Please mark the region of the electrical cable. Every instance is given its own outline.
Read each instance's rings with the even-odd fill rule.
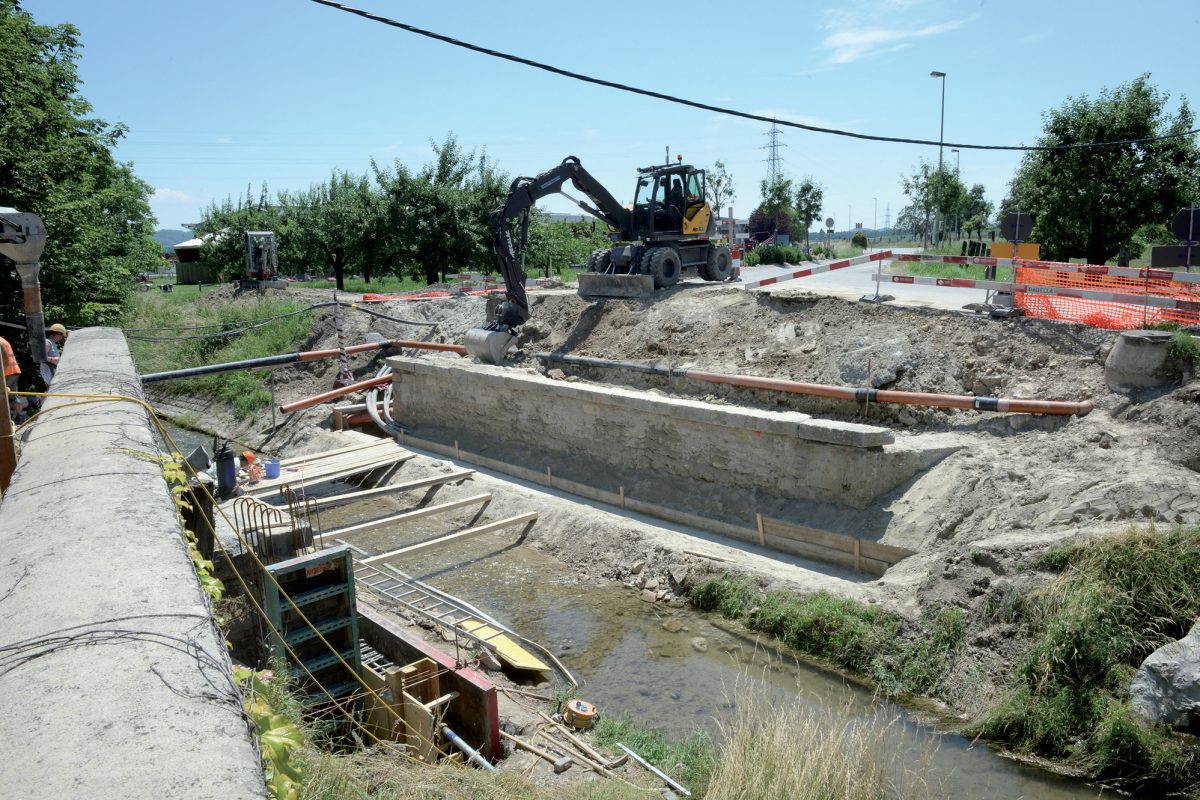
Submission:
[[[239,334],[266,325],[271,322],[311,311],[336,305],[360,311],[374,317],[397,323],[420,327],[437,327],[439,323],[401,319],[360,307],[357,302],[330,301],[323,303],[315,304],[307,308],[259,319],[225,323],[215,323],[206,325],[181,327],[163,326],[155,328],[121,329],[128,339],[142,341],[181,341],[220,338]],[[186,336],[152,336],[128,335],[132,332],[164,330],[199,330],[224,326],[230,324],[243,326],[211,333]]]
[[[254,323],[270,321],[333,305],[332,300],[321,303],[313,304],[304,309],[273,316],[247,320],[205,324],[206,325],[184,326],[166,325],[162,326],[137,328],[120,328],[124,334],[165,330],[198,330],[222,327],[226,325],[248,325]]]
[[[1195,135],[1200,129],[1135,139],[1056,145],[983,145],[865,134],[839,129],[811,125],[740,111],[615,82],[567,70],[515,55],[469,43],[330,0],[311,0],[314,2],[412,33],[485,55],[524,65],[576,80],[720,114],[809,131],[863,140],[976,150],[1009,151],[1055,151],[1146,143]]]

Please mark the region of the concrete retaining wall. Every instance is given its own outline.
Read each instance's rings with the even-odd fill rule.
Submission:
[[[555,380],[512,369],[442,360],[395,357],[387,360],[394,370],[395,415],[421,438],[444,442],[459,441],[464,449],[490,456],[522,455],[528,467],[553,456],[575,470],[574,479],[608,488],[620,473],[669,477],[699,494],[707,484],[762,492],[777,497],[863,507],[947,454],[945,449],[895,444],[892,432],[880,427],[816,419],[802,413],[763,411],[662,396],[654,393]]]
[[[118,401],[66,407],[70,400],[50,399],[45,412],[33,422],[9,490],[0,504],[0,690],[1,794],[10,797],[165,798],[265,798],[262,769],[233,686],[225,647],[213,625],[184,545],[174,505],[155,459],[158,450],[147,413],[138,405]],[[122,335],[116,329],[92,328],[71,334],[51,390],[56,392],[140,395],[141,387]]]

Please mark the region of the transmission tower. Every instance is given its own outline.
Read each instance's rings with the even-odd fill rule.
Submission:
[[[888,203],[885,210],[885,228],[890,230],[891,226],[890,215],[890,203]]]
[[[781,164],[783,160],[779,153],[779,148],[788,146],[779,141],[779,132],[777,124],[773,122],[769,131],[765,134],[768,138],[768,144],[759,149],[768,150],[768,156],[765,160],[768,165],[768,183],[772,185],[779,179],[781,172]]]

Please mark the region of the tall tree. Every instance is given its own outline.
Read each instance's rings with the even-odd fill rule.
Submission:
[[[1140,226],[1166,222],[1177,209],[1197,199],[1195,193],[1200,185],[1200,149],[1194,135],[1133,144],[1031,152],[1024,157],[1002,205],[1002,213],[1019,207],[1034,218],[1033,239],[1041,244],[1044,257],[1061,260],[1082,256],[1090,263],[1101,264],[1116,256],[1122,244],[1131,242]],[[1142,139],[1186,132],[1194,127],[1194,116],[1186,100],[1181,100],[1174,115],[1166,107],[1170,96],[1153,87],[1146,73],[1130,83],[1100,93],[1094,100],[1083,96],[1070,98],[1059,108],[1044,113],[1044,131],[1037,143],[1047,146]]]
[[[803,228],[805,235],[806,248],[809,243],[809,230],[812,224],[820,217],[823,201],[823,187],[814,181],[811,176],[806,176],[800,183],[796,190],[794,201],[794,217],[796,224]]]
[[[280,204],[291,219],[291,229],[306,263],[319,265],[324,269],[332,270],[338,290],[343,290],[346,270],[352,267],[362,270],[364,281],[369,284],[371,263],[367,258],[368,235],[377,212],[377,200],[366,175],[356,176],[334,169],[328,181],[292,195],[281,195]]]
[[[227,280],[245,276],[246,231],[272,231],[275,235],[280,273],[303,272],[314,263],[306,259],[293,232],[297,217],[286,213],[278,200],[272,200],[265,183],[256,198],[247,186],[246,197],[227,198],[220,203],[215,202],[202,212],[201,222],[193,229],[197,236],[206,239],[202,254],[205,264]]]
[[[161,250],[150,237],[155,223],[147,202],[152,189],[134,175],[131,165],[116,162],[111,151],[127,130],[91,116],[92,108],[78,90],[79,31],[73,25],[41,26],[13,0],[0,0],[0,205],[41,215],[47,230],[47,244],[41,258],[40,280],[47,319],[80,326],[113,322],[133,285],[132,276],[156,268]],[[12,263],[0,256],[0,317],[15,320],[23,309],[19,281]]]
[[[484,153],[464,152],[452,134],[440,145],[431,141],[436,160],[415,172],[397,160],[392,170],[373,164],[376,179],[382,191],[381,210],[375,221],[383,230],[377,237],[387,257],[414,277],[421,276],[430,284],[439,283],[452,268],[492,272],[497,264],[491,246],[493,235],[490,224],[490,213],[499,205],[507,190],[507,181]]]
[[[914,231],[914,236],[919,235],[925,244],[933,226],[933,220],[940,210],[944,217],[953,214],[954,210],[963,206],[969,194],[953,171],[943,168],[939,170],[922,161],[911,175],[901,175],[902,189],[911,202],[897,216],[897,227]],[[939,233],[944,226],[938,225]]]
[[[736,196],[732,177],[727,171],[726,166],[722,160],[717,160],[714,164],[706,173],[706,193],[713,208],[714,216],[719,219],[723,208],[728,204],[732,203]]]

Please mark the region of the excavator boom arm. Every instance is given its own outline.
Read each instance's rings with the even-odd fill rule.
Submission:
[[[489,328],[507,331],[525,322],[530,315],[524,283],[526,278],[523,259],[527,238],[528,214],[538,199],[560,192],[567,181],[591,201],[591,205],[579,203],[580,207],[619,232],[622,238],[630,237],[632,215],[581,164],[578,158],[569,155],[561,164],[533,178],[521,177],[514,180],[504,204],[493,213],[492,220],[495,232],[494,247],[506,288],[506,297]],[[519,248],[514,241],[513,223],[520,221]]]

